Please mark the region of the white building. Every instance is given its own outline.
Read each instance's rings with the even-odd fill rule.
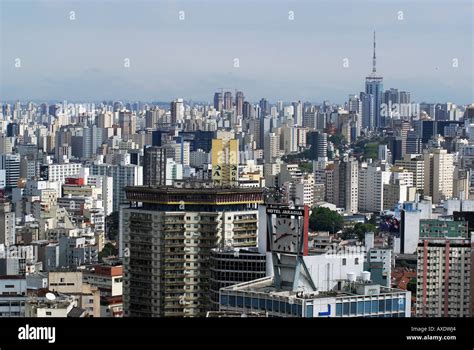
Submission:
[[[383,208],[384,185],[389,183],[390,181],[391,172],[384,170],[383,166],[371,163],[362,163],[359,172],[359,188],[358,199],[359,211],[366,212],[381,212]]]
[[[109,215],[113,212],[113,197],[114,193],[113,184],[113,177],[108,176],[94,175],[89,175],[86,179],[88,185],[94,186],[101,189],[101,194],[100,198],[103,204],[105,217]]]
[[[66,178],[71,177],[76,177],[80,172],[82,168],[82,163],[65,163],[63,164],[48,164],[48,181],[55,182],[64,183]]]

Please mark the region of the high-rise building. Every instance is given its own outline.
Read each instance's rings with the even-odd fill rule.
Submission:
[[[127,138],[136,133],[136,116],[130,111],[123,111],[119,112],[119,125],[121,129],[121,134],[123,138]]]
[[[210,307],[209,293],[210,259],[211,249],[220,246],[249,247],[256,246],[257,240],[258,204],[262,203],[262,191],[257,188],[238,188],[228,189],[214,188],[210,185],[202,188],[164,188],[130,187],[126,189],[127,199],[131,204],[129,208],[123,209],[122,222],[124,249],[124,308],[125,316],[146,316],[151,317],[182,316],[204,316]]]
[[[223,93],[221,92],[216,92],[214,95],[214,107],[217,111],[222,112],[223,108]]]
[[[243,116],[244,104],[244,96],[243,92],[237,90],[235,100],[236,111],[236,115],[239,116]]]
[[[114,119],[113,116],[114,115],[110,112],[103,112],[99,114],[98,114],[96,118],[96,124],[98,128],[112,128]]]
[[[362,163],[359,171],[358,194],[358,210],[366,212],[379,212],[383,211],[384,196],[384,185],[389,183],[390,181],[391,172],[385,169],[384,166],[372,163]]]
[[[162,115],[162,110],[158,108],[154,108],[156,109],[147,110],[145,114],[145,127],[154,129],[157,128],[159,122]]]
[[[82,158],[92,158],[97,154],[97,150],[100,146],[104,140],[103,133],[105,129],[99,128],[95,126],[83,128],[82,146]]]
[[[413,184],[416,188],[418,193],[423,193],[424,189],[425,168],[425,164],[424,159],[422,155],[410,154],[406,154],[403,159],[395,161],[395,165],[404,169],[414,174],[413,175]]]
[[[224,94],[224,110],[232,110],[233,105],[232,92],[228,91],[227,90]]]
[[[213,139],[212,144],[211,161],[212,159],[212,180],[216,186],[238,186],[239,144],[238,140],[231,138],[224,137],[222,138]]]
[[[326,201],[333,204],[349,213],[356,213],[358,210],[358,198],[359,194],[358,187],[358,163],[356,159],[346,157],[341,160],[337,160],[332,164],[328,164],[324,172],[324,176],[326,195]]]
[[[320,158],[324,158],[327,157],[327,144],[328,146],[327,138],[327,134],[322,132],[316,131],[310,131],[307,135],[307,143],[311,146],[310,151],[312,155],[312,159],[316,160]]]
[[[410,130],[407,134],[406,143],[406,154],[421,154],[422,152],[422,139],[418,137],[418,136],[415,131]]]
[[[280,156],[280,139],[279,134],[273,133],[268,133],[265,137],[264,155],[264,159],[266,163],[271,163],[275,160],[274,159]]]
[[[185,116],[184,103],[183,99],[179,98],[174,101],[172,101],[170,105],[171,115],[171,121],[174,126],[178,123],[182,123],[184,120]]]
[[[447,153],[447,150],[438,148],[436,149],[428,150],[423,154],[424,160],[424,195],[431,196],[433,200],[433,203],[438,203],[442,200],[450,199],[453,195],[453,184],[454,162],[453,154]]]
[[[224,287],[228,287],[236,284],[250,281],[262,278],[266,276],[266,255],[259,252],[256,247],[246,248],[222,247],[224,248],[216,248],[211,250],[210,259],[210,292],[211,310],[219,310],[219,290]]]
[[[393,126],[397,133],[401,139],[401,155],[402,157],[409,152],[407,152],[407,139],[409,131],[410,131],[411,125],[409,121],[399,119],[393,121]]]
[[[376,69],[376,48],[375,33],[374,31],[373,54],[373,62],[372,73],[366,77],[365,88],[365,94],[363,98],[363,120],[365,121],[364,126],[372,129],[386,127],[386,118],[381,116],[381,109],[383,86],[383,77],[377,74]]]
[[[153,187],[166,185],[166,150],[162,147],[158,147],[153,146],[149,147],[145,147],[144,152],[143,179],[143,186],[151,186]]]
[[[113,211],[119,211],[121,205],[127,202],[124,190],[126,186],[138,186],[143,184],[143,170],[142,166],[132,164],[122,165],[98,164],[93,164],[91,167],[91,171],[92,175],[99,175],[113,177]]]
[[[473,285],[472,278],[472,252],[474,244],[468,231],[468,222],[463,220],[454,221],[450,220],[420,220],[420,237],[417,250],[418,259],[417,268],[417,288],[416,315],[422,317],[472,317],[472,303],[474,299],[472,292]]]
[[[351,113],[355,113],[360,116],[362,115],[362,102],[358,95],[349,95],[348,107],[348,111]]]
[[[17,187],[18,182],[20,175],[20,154],[0,154],[0,169],[5,170],[5,176],[6,188],[10,188]]]
[[[260,110],[260,114],[257,116],[260,118],[262,118],[270,114],[270,106],[268,102],[265,98],[262,98],[259,103]]]
[[[11,245],[15,244],[15,214],[12,210],[11,203],[1,197],[0,202],[0,243],[7,247]]]
[[[252,104],[247,101],[246,100],[243,104],[243,109],[242,114],[244,119],[249,119],[252,115]]]
[[[293,121],[295,125],[299,126],[303,126],[303,106],[300,100],[299,102],[294,102],[292,103],[293,109]]]

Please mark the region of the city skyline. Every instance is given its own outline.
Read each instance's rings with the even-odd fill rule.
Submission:
[[[212,93],[220,88],[243,91],[247,100],[257,102],[262,96],[271,101],[292,101],[297,100],[342,102],[347,100],[347,96],[364,90],[364,79],[371,71],[372,47],[372,32],[377,31],[377,70],[384,78],[385,87],[411,92],[413,100],[419,102],[453,102],[459,104],[470,104],[473,98],[472,37],[469,20],[472,7],[471,2],[459,0],[456,10],[447,4],[435,2],[428,6],[426,1],[381,4],[368,1],[359,1],[347,11],[351,4],[345,1],[308,3],[301,1],[291,4],[265,1],[221,4],[210,1],[195,4],[185,1],[176,4],[164,1],[133,3],[129,1],[114,2],[114,8],[108,6],[111,2],[47,2],[41,1],[1,2],[1,23],[2,50],[0,99],[5,100],[63,101],[100,101],[104,100],[147,101],[170,101],[178,97],[198,101],[211,101]],[[121,20],[127,21],[130,30],[121,25]],[[20,67],[15,67],[17,57],[21,60]],[[442,19],[444,26],[434,25]],[[124,66],[125,59],[129,59],[129,67]],[[439,49],[444,41],[446,50]],[[38,54],[44,47],[45,55]],[[234,67],[236,57],[239,67]]]

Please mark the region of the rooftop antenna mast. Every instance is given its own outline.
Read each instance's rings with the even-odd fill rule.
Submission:
[[[376,33],[374,30],[373,45],[373,67],[372,72],[375,73],[376,73]]]

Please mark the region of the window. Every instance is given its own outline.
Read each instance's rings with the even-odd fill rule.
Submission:
[[[342,316],[342,303],[337,303],[336,306],[336,316]]]
[[[344,257],[342,260],[342,265],[345,266],[347,261],[346,257],[345,259]]]
[[[343,315],[349,315],[349,306],[350,306],[348,302],[347,302],[343,304]]]
[[[357,303],[355,302],[351,302],[350,305],[350,314],[352,315],[356,315],[356,313]]]
[[[379,300],[379,312],[385,312],[385,300]]]
[[[254,297],[251,302],[252,304],[252,308],[257,309],[259,308],[259,299],[258,299]]]
[[[307,305],[306,310],[306,317],[313,317],[313,305]]]
[[[386,301],[385,310],[388,312],[392,311],[392,301],[393,300],[389,299],[387,300]]]
[[[267,311],[271,311],[273,310],[272,305],[272,300],[266,299],[266,309]]]
[[[358,301],[357,304],[357,314],[361,315],[364,314],[364,302],[362,301]]]
[[[355,258],[355,265],[358,265],[359,263],[359,258]]]
[[[46,314],[47,316],[51,316],[53,314],[49,311],[47,311]]]
[[[379,311],[378,308],[379,305],[378,300],[372,300],[371,305],[372,313],[377,313]]]

